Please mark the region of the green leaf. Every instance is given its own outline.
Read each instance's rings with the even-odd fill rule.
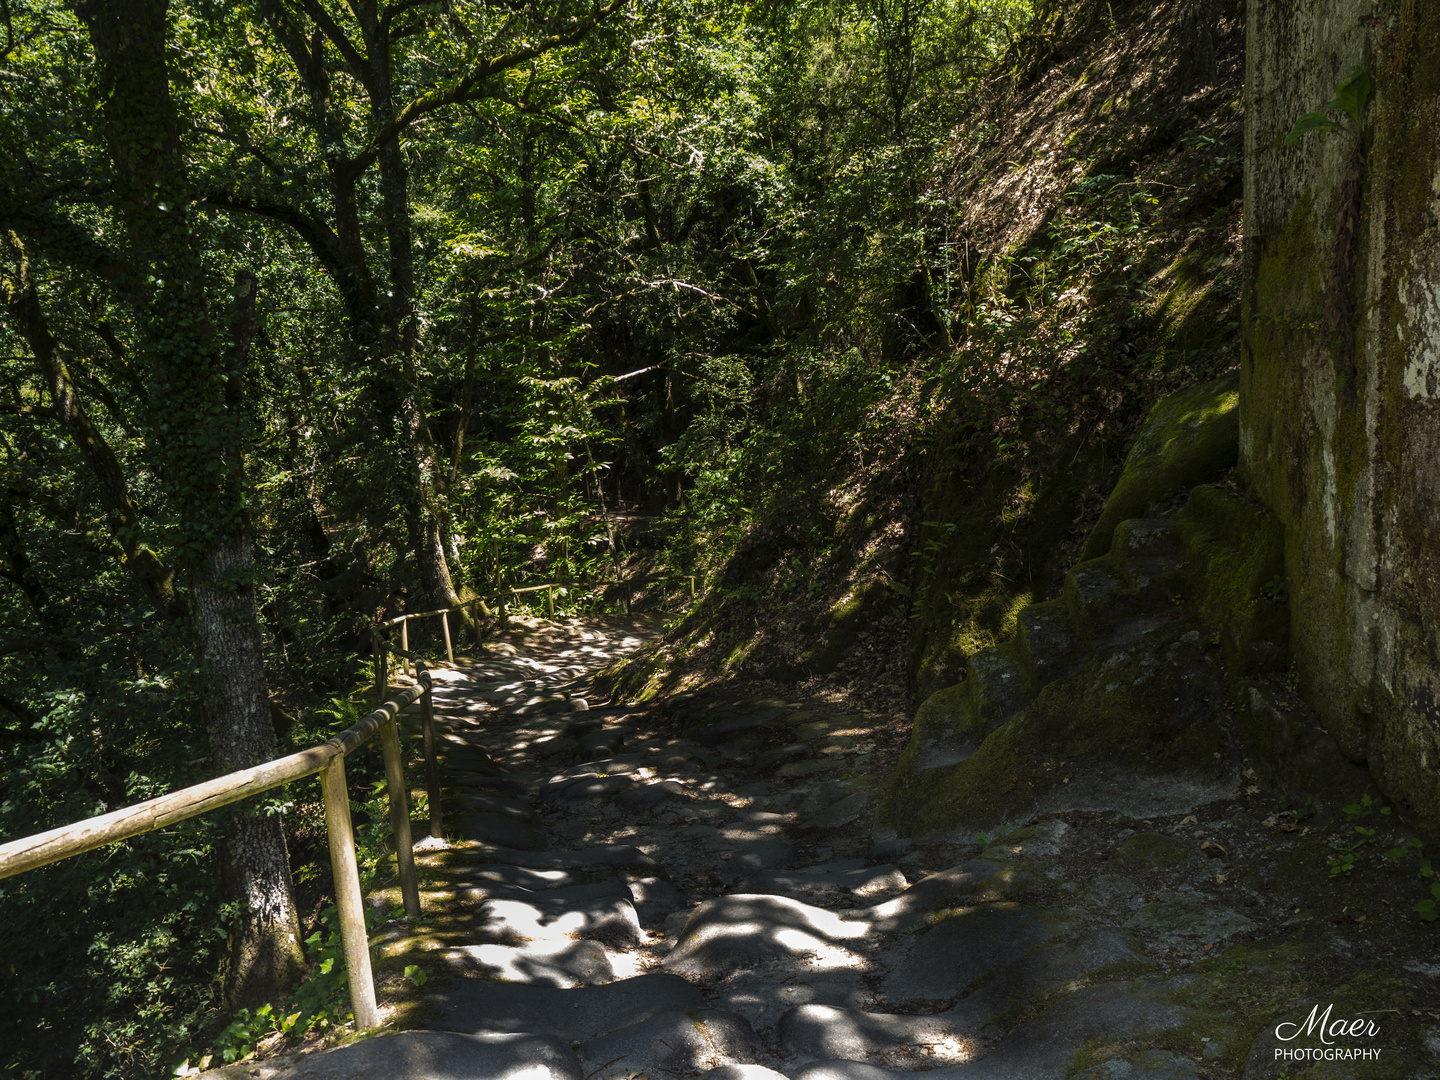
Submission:
[[[1341,132],[1341,127],[1321,112],[1311,112],[1301,116],[1284,140],[1285,145],[1292,145],[1305,135],[1312,131],[1319,130],[1330,132]]]
[[[1341,110],[1358,124],[1373,85],[1369,75],[1363,66],[1358,67],[1344,80],[1336,86],[1336,98],[1324,107]]]

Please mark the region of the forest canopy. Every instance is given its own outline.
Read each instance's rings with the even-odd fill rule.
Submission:
[[[721,569],[770,501],[807,467],[865,454],[896,420],[885,403],[921,357],[948,359],[986,317],[932,177],[952,131],[985,80],[1018,80],[1048,54],[1058,12],[1020,0],[876,0],[743,3],[636,0],[475,3],[458,0],[260,0],[254,4],[0,0],[0,469],[0,836],[23,837],[312,743],[349,721],[374,620],[538,580],[593,582],[564,602],[613,609],[643,547],[617,521],[650,520],[648,570],[704,576]],[[316,808],[297,792],[4,881],[0,909],[10,1008],[2,1030],[16,1076],[151,1076],[208,1046],[237,1009],[278,1000],[311,963],[329,887]]]

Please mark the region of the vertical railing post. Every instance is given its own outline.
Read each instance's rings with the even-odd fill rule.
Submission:
[[[352,1008],[357,1029],[376,1027],[381,1021],[376,1003],[351,820],[343,756],[337,756],[321,770],[320,775],[343,949],[346,962]]]
[[[421,912],[413,853],[408,795],[396,719],[392,718],[382,725],[380,731],[392,828],[396,851],[397,865],[405,912],[412,917],[418,917]]]
[[[547,586],[546,590],[547,606],[547,613],[548,617],[552,622],[554,619],[554,591],[553,586]]]
[[[386,692],[388,688],[388,652],[381,643],[381,635],[377,627],[371,627],[372,653],[374,658],[375,676],[376,708],[381,707],[386,699]]]
[[[403,653],[407,654],[411,651],[408,639],[408,616],[401,615],[401,648]],[[413,661],[406,655],[402,655],[401,660],[403,669],[409,671],[414,671],[414,666]]]
[[[480,618],[476,617],[472,614],[472,619],[473,629],[477,650],[483,648],[483,636]],[[492,614],[482,597],[477,599],[475,603],[479,605],[481,616],[488,619]]]
[[[441,611],[440,614],[448,661],[453,665],[455,661],[450,630],[448,620],[448,611]]]
[[[499,622],[502,633],[508,629],[508,603],[502,599],[499,603]]]
[[[440,788],[434,734],[434,724],[432,700],[432,680],[422,661],[417,666],[417,676],[422,684],[421,708],[423,748],[425,760],[427,797],[430,813],[430,836],[437,839],[443,839],[443,827],[440,800]]]

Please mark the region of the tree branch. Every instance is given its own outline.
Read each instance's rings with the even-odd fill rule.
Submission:
[[[434,90],[406,104],[395,116],[372,135],[360,152],[347,163],[347,173],[352,178],[358,176],[374,162],[381,149],[424,116],[450,105],[487,96],[482,84],[495,75],[554,50],[578,43],[598,25],[620,9],[625,0],[612,0],[566,33],[551,35],[534,44],[479,62],[466,74],[446,88]]]

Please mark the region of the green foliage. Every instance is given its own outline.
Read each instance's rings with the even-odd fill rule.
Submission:
[[[263,1004],[254,1011],[242,1008],[233,1015],[230,1021],[215,1037],[210,1056],[226,1064],[240,1060],[253,1053],[257,1042],[276,1032],[298,1039],[313,1031],[321,1031],[345,1023],[350,1017],[347,976],[338,926],[337,908],[330,906],[321,913],[321,928],[305,939],[309,973],[282,1005]],[[424,973],[417,970],[419,978],[407,967],[405,977],[414,980],[416,986],[423,985]],[[378,918],[367,909],[367,924]]]
[[[1389,816],[1393,810],[1387,806],[1382,806],[1367,793],[1357,802],[1346,805],[1341,809],[1357,837],[1342,845],[1339,854],[1328,857],[1330,876],[1350,876],[1365,848],[1377,842],[1377,828],[1356,823],[1362,817],[1368,819],[1373,812]]]
[[[1414,905],[1412,909],[1424,922],[1433,922],[1440,921],[1440,911],[1436,908],[1440,900],[1440,881],[1436,881],[1436,874],[1431,860],[1425,857],[1423,851],[1423,841],[1417,838],[1411,837],[1402,845],[1384,852],[1387,858],[1402,859],[1412,854],[1417,858],[1417,876],[1423,881],[1428,883],[1428,889],[1431,895]]]
[[[1345,133],[1358,137],[1360,129],[1360,118],[1373,87],[1371,76],[1362,64],[1335,86],[1335,97],[1321,106],[1319,110],[1303,114],[1285,137],[1285,145],[1293,145],[1311,131],[1340,134]],[[1349,126],[1332,118],[1337,113],[1349,118]]]

